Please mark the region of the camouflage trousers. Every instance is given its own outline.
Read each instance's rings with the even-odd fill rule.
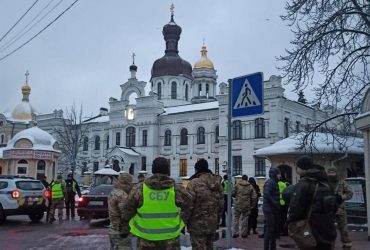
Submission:
[[[50,219],[48,220],[54,219],[55,211],[57,208],[58,210],[58,217],[60,221],[62,220],[63,216],[64,199],[63,198],[59,198],[57,199],[52,199],[50,206],[50,210],[48,218]]]
[[[180,250],[180,237],[175,238],[173,239],[158,241],[149,241],[138,237],[137,240],[137,249],[140,250]]]
[[[248,219],[250,212],[251,211],[246,211],[244,212],[234,209],[233,224],[233,235],[239,235],[239,221],[241,225],[241,235],[243,236],[247,236],[248,234]]]
[[[349,237],[347,225],[347,215],[345,211],[342,211],[342,213],[336,215],[336,220],[338,225],[338,229],[340,233],[341,239],[343,245],[343,249],[351,249],[352,246],[352,242]]]
[[[121,234],[117,232],[109,232],[110,246],[110,250],[131,250],[131,235]]]
[[[214,234],[204,235],[196,235],[190,234],[190,239],[192,247],[193,250],[212,250],[213,248],[213,244],[215,237],[215,235]]]

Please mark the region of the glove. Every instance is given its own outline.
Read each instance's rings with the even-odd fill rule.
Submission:
[[[336,196],[337,204],[341,204],[343,201],[342,196],[338,194],[334,195]]]

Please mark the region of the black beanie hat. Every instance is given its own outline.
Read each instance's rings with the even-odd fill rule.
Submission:
[[[195,165],[195,168],[196,172],[208,172],[208,164],[207,160],[203,159],[201,159],[197,161]]]
[[[296,164],[298,168],[305,170],[311,169],[315,168],[314,167],[313,159],[311,157],[307,156],[303,156],[298,159]]]
[[[155,174],[160,174],[169,175],[170,171],[169,170],[169,164],[167,159],[163,157],[157,157],[157,158],[153,160],[152,167],[152,173]]]

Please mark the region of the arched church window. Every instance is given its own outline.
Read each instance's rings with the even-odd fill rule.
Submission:
[[[136,131],[135,127],[131,127],[133,126],[126,128],[126,146],[129,147],[134,147],[135,145],[135,137]]]
[[[264,138],[265,136],[265,127],[264,118],[258,118],[256,119],[255,120],[255,138]]]
[[[37,170],[36,179],[41,180],[42,178],[45,174],[45,170],[46,164],[44,160],[39,160],[37,164]]]
[[[180,145],[188,145],[188,132],[186,128],[182,128],[184,129],[181,129],[180,136]]]
[[[219,143],[219,126],[217,125],[215,129],[215,143]]]
[[[210,95],[209,94],[209,84],[207,82],[206,87],[206,96]]]
[[[188,86],[186,83],[185,88],[185,100],[188,101],[189,94],[188,91]]]
[[[202,85],[200,82],[198,85],[198,96],[201,96],[202,89]]]
[[[160,100],[162,95],[162,85],[160,81],[157,86],[157,88],[158,100]]]
[[[176,82],[172,82],[171,85],[171,99],[177,99],[177,84]]]
[[[95,145],[94,149],[96,150],[100,150],[100,136],[96,136],[95,139]]]
[[[197,131],[197,144],[205,144],[205,131],[204,127],[199,127]]]
[[[1,137],[0,141],[2,142],[0,144],[4,144],[5,138],[5,137],[2,133]]]
[[[84,137],[83,144],[83,151],[88,151],[88,137]]]
[[[17,175],[27,175],[28,171],[28,162],[26,160],[22,159],[17,162]]]
[[[170,131],[169,129],[165,131],[165,135],[164,146],[171,146],[171,129]]]

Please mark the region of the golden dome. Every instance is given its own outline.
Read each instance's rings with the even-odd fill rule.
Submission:
[[[207,55],[207,51],[206,46],[202,46],[201,55],[202,55],[201,59],[196,62],[194,66],[194,68],[205,68],[214,69],[214,66],[211,60],[208,59]]]
[[[26,83],[27,84],[23,85],[21,89],[23,94],[30,94],[31,90],[31,87]]]

